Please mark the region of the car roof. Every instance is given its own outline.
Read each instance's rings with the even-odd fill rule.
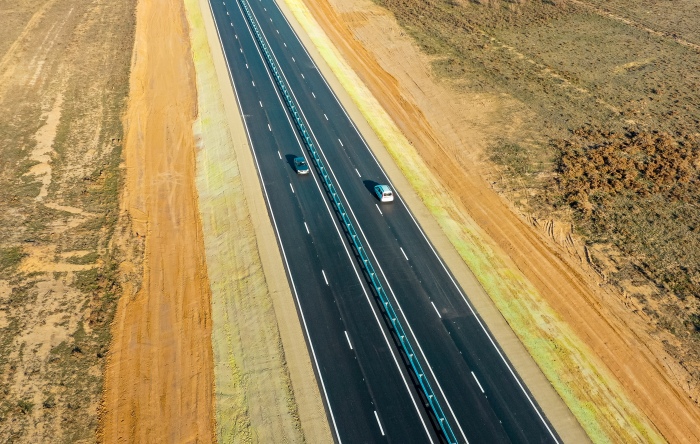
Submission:
[[[300,156],[297,157],[296,156],[294,160],[300,162],[305,162],[305,158]]]
[[[378,185],[374,188],[378,188],[382,193],[389,191],[387,192],[391,192],[391,188],[387,185]]]

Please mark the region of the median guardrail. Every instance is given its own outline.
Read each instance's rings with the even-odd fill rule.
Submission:
[[[426,376],[410,342],[368,256],[349,216],[344,207],[327,171],[300,116],[299,111],[292,98],[258,26],[248,4],[247,0],[237,0],[244,12],[245,17],[254,34],[255,39],[275,80],[276,85],[280,91],[309,152],[323,180],[325,186],[342,220],[365,269],[391,323],[392,327],[400,342],[402,348],[410,363],[412,369],[447,441],[451,444],[457,444],[457,439]]]

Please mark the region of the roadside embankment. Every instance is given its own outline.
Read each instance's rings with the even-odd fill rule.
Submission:
[[[126,181],[121,200],[121,218],[131,223],[132,232],[144,238],[145,251],[141,286],[133,289],[126,285],[118,303],[105,378],[100,434],[99,439],[106,442],[214,442],[214,413],[211,335],[212,319],[210,294],[195,183],[195,144],[192,127],[197,111],[195,80],[186,21],[182,1],[139,1],[136,14],[136,33],[131,75],[129,100],[125,123],[124,161],[126,169]],[[128,281],[129,264],[121,264],[124,280]]]

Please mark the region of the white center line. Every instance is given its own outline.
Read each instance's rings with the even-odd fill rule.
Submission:
[[[406,260],[408,260],[408,258],[402,247],[400,247],[400,249]]]
[[[260,107],[263,107],[262,103],[263,102],[259,101]]]
[[[281,154],[278,150],[278,156],[280,160],[282,159],[281,156]]]
[[[380,429],[382,436],[386,436],[385,435],[382,425],[380,421],[376,410],[375,409],[374,414]]]
[[[304,223],[306,230],[307,234],[311,234],[310,233],[308,226],[306,222],[304,222]]]
[[[328,284],[329,286],[327,278],[325,274],[325,272],[326,271],[322,270],[322,274],[325,282],[327,286]]]
[[[474,373],[473,370],[471,373],[480,389],[482,393],[486,393],[485,392],[478,379]]]
[[[289,184],[291,189],[292,193],[294,193],[294,189],[291,183]]]
[[[375,204],[375,205],[380,213],[380,214],[384,215],[383,214],[380,208],[379,208],[378,204]]]
[[[317,97],[315,95],[312,91],[312,95],[315,99]]]
[[[324,112],[324,116],[327,121],[329,120],[326,114]]]
[[[344,146],[342,141],[340,140],[342,139],[338,139],[339,142],[341,146]]]
[[[440,318],[441,318],[441,314],[440,313],[433,302],[431,300],[431,304],[435,310],[439,317]]]
[[[356,167],[355,170],[358,176],[361,177],[362,177],[360,173]]]
[[[268,127],[269,131],[271,131],[271,127],[269,123],[268,122]]]
[[[353,348],[349,338],[349,336],[347,332],[348,331],[345,331],[345,335],[350,348],[352,350]]]

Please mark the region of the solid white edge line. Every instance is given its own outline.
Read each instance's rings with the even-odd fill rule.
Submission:
[[[310,233],[308,226],[306,222],[304,222],[304,224],[307,234],[311,234]]]
[[[341,239],[343,247],[349,259],[354,272],[358,280],[361,284],[362,289],[369,306],[380,329],[380,331],[385,341],[392,356],[394,362],[396,366],[399,371],[399,375],[401,378],[412,402],[425,431],[429,441],[433,444],[433,437],[431,436],[422,414],[420,413],[424,410],[419,409],[418,404],[415,399],[415,395],[409,387],[409,385],[404,375],[401,371],[402,367],[399,363],[392,346],[384,330],[385,326],[381,321],[380,323],[379,317],[376,311],[375,305],[370,298],[365,287],[366,283],[364,279],[361,278],[356,266],[356,262],[353,256],[348,249],[348,246],[345,238],[342,234],[338,226],[333,212],[330,208],[326,199],[327,197],[321,186],[318,181],[315,175],[313,175],[314,180],[319,191],[324,198],[322,199],[330,216],[335,228],[338,235]],[[277,89],[271,74],[267,65],[264,61],[263,56],[260,50],[256,44],[255,46],[258,53],[260,57],[263,62],[265,69],[272,84],[279,101],[286,111],[285,113],[288,122],[293,131],[296,140],[300,147],[303,147],[303,145],[296,130],[296,127],[290,118],[289,113],[286,109],[286,106],[283,101]],[[249,25],[246,20],[246,26],[252,38],[254,38],[253,33]],[[340,440],[334,418],[334,426],[336,431],[336,435],[340,442]],[[269,48],[270,47],[269,43],[263,31],[262,35],[266,42]],[[240,6],[237,2],[238,10],[243,14]],[[303,153],[306,158],[307,155],[305,149],[302,149]],[[276,56],[273,51],[271,51],[272,55],[276,61]],[[251,10],[259,26],[260,24],[255,15]],[[281,69],[280,70],[286,81],[286,77]],[[318,69],[312,59],[314,66],[318,71]],[[351,120],[351,124],[355,125]],[[293,96],[294,94],[290,87]],[[305,48],[302,49],[306,52]],[[286,19],[282,13],[282,16]],[[232,76],[231,81],[233,82]],[[293,33],[295,31],[292,29]],[[277,61],[277,62],[279,66],[279,62]],[[230,67],[229,72],[230,74]],[[235,91],[235,84],[234,89]],[[242,115],[242,109],[241,112]]]
[[[400,249],[403,255],[408,262],[408,258],[405,252],[401,246]]]
[[[432,305],[435,311],[438,315],[441,320],[442,317],[439,311],[436,307],[433,301],[431,301],[431,305]]]
[[[269,197],[261,173],[257,157],[247,124],[246,120],[242,118],[241,119],[246,129],[246,133],[257,168],[261,186],[265,195],[273,224],[284,262],[288,271],[289,278],[306,335],[313,360],[316,367],[317,373],[326,402],[328,410],[338,443],[342,443],[337,425],[326,389],[320,366],[318,362],[313,344],[301,305],[295,283],[289,269],[289,265],[286,254],[279,233],[275,217],[269,202]],[[232,74],[229,61],[223,46],[220,31],[210,2],[210,8],[211,16],[216,28],[221,51],[225,58],[230,81],[235,94],[240,115],[244,115],[238,94]]]
[[[485,394],[485,392],[478,379],[472,370],[471,373],[478,386],[482,393],[483,394]]]
[[[385,434],[380,420],[379,419],[378,414],[376,410],[374,410],[374,414],[377,422],[379,426],[382,436],[385,436]]]
[[[351,350],[353,350],[353,346],[352,345],[347,331],[345,331],[345,335],[349,346]]]
[[[376,207],[380,214],[383,215],[382,211],[381,210],[378,205],[379,204],[375,204]]]
[[[542,414],[506,359],[475,311],[471,305],[444,263],[416,220],[410,209],[399,196],[399,199],[406,209],[417,227],[447,274],[454,286],[455,286],[482,329],[497,352],[520,388],[555,442],[559,444],[559,441]],[[287,18],[285,14],[280,9],[275,0],[274,2],[280,14],[284,19],[314,67],[317,71],[348,120],[362,141],[365,147],[386,178],[389,184],[393,186],[386,173],[377,159],[359,130],[336,95],[334,90],[330,86],[325,77],[318,67]]]
[[[329,283],[324,270],[322,270],[322,274],[325,282],[328,287]]]

